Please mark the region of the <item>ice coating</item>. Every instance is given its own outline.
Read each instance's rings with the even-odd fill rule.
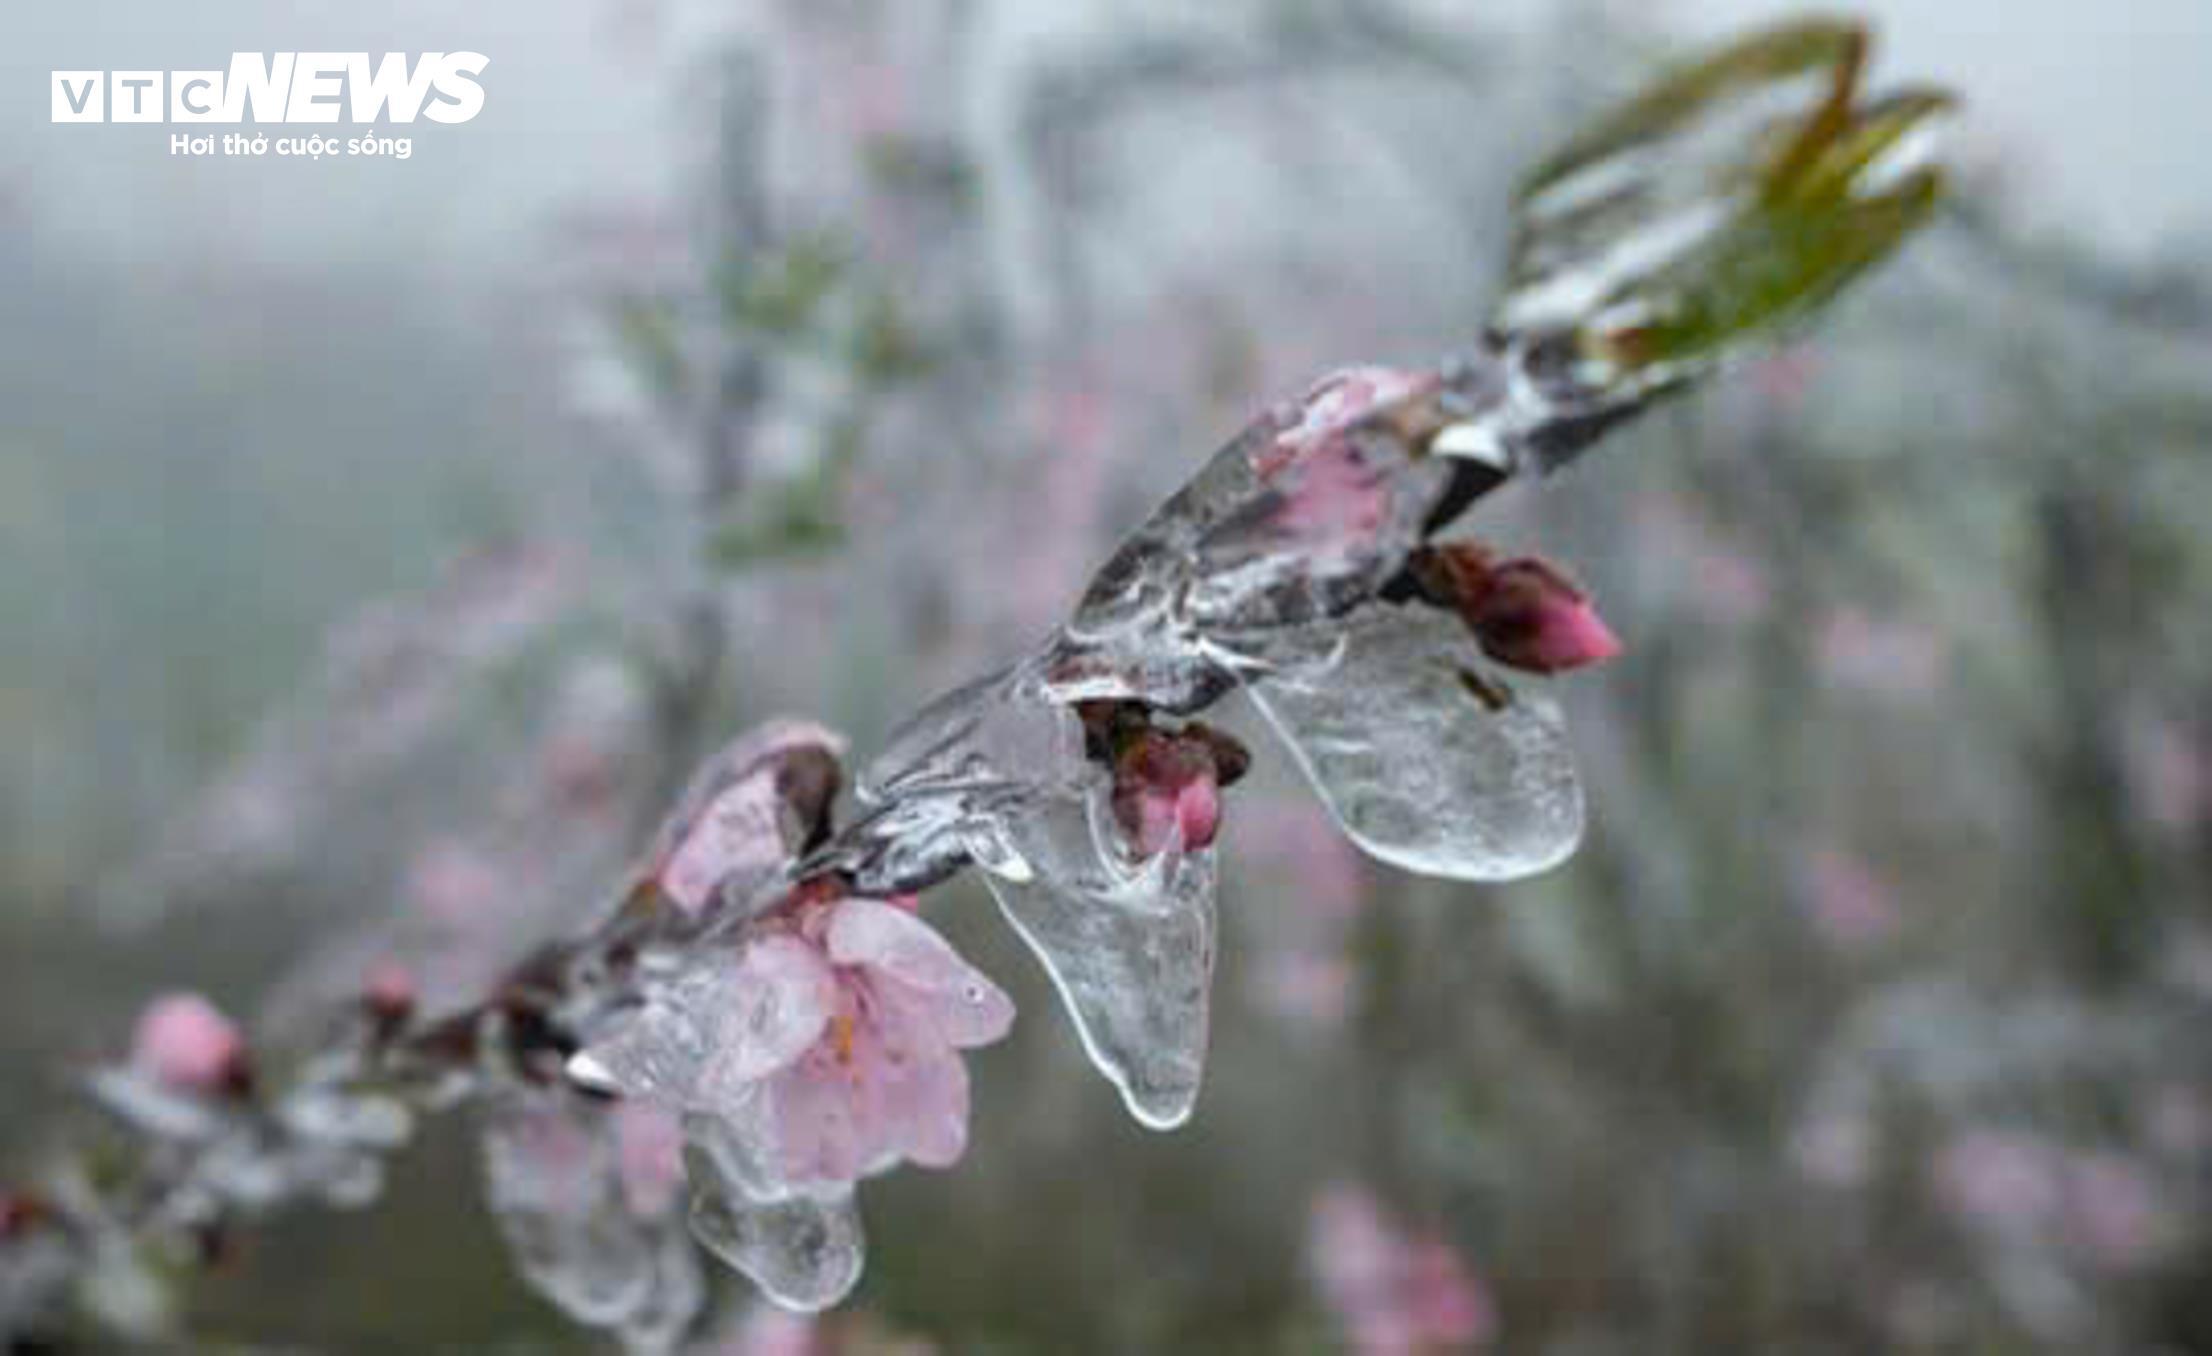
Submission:
[[[1585,129],[1526,178],[1517,203],[1508,287],[1493,313],[1498,330],[1555,344],[1568,358],[1585,399],[1595,405],[1630,403],[1673,389],[1762,340],[1823,302],[1927,219],[1941,191],[1941,172],[1931,165],[1931,129],[1952,103],[1941,91],[1908,89],[1860,99],[1867,34],[1848,20],[1809,18],[1787,21],[1677,70]]]
[[[1456,617],[1415,604],[1375,603],[1339,625],[1278,636],[1263,658],[1273,667],[1247,684],[1253,701],[1294,752],[1298,763],[1346,833],[1367,853],[1408,870],[1458,879],[1500,881],[1524,877],[1558,864],[1574,850],[1583,828],[1583,801],[1560,711],[1528,678],[1505,684]]]
[[[835,764],[846,748],[843,738],[807,720],[777,719],[731,742],[704,765],[666,819],[645,869],[646,878],[687,915],[703,915],[721,892],[768,875],[786,864],[836,789]]]
[[[1118,1088],[1131,1115],[1151,1129],[1171,1129],[1189,1119],[1201,1086],[1208,1035],[1210,990],[1216,939],[1216,876],[1213,853],[1184,854],[1162,854],[1126,880],[1077,888],[1049,875],[1023,882],[992,874],[986,881],[1006,916],[1044,964],[1071,1015],[1091,1062]]]
[[[692,1235],[715,1255],[753,1281],[774,1303],[807,1313],[824,1309],[841,1300],[859,1280],[865,1257],[864,1233],[850,1187],[804,1193],[781,1190],[768,1183],[751,1145],[718,1118],[698,1115],[686,1117],[687,1172],[693,1187],[689,1216]]]
[[[637,1212],[626,1195],[613,1120],[608,1109],[559,1090],[517,1090],[487,1109],[481,1140],[488,1201],[497,1225],[520,1272],[532,1287],[580,1323],[620,1331],[634,1350],[667,1350],[678,1339],[704,1302],[704,1285],[695,1256],[671,1214]]]
[[[1138,845],[1116,821],[1111,770],[1085,757],[1083,725],[1073,709],[1046,693],[1033,662],[935,703],[893,738],[884,756],[860,780],[861,795],[894,809],[882,822],[931,826],[949,853],[963,854],[981,868],[1003,911],[1051,976],[1094,1064],[1121,1091],[1130,1110],[1145,1125],[1166,1129],[1187,1119],[1196,1097],[1204,1063],[1215,934],[1216,876],[1211,852],[1185,853],[1177,827],[1162,851],[1141,860]]]

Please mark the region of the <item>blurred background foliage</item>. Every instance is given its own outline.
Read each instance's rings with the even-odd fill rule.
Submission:
[[[543,936],[587,921],[690,766],[746,723],[791,711],[841,726],[862,754],[920,700],[1014,652],[1055,621],[1115,538],[1254,410],[1342,361],[1423,361],[1463,341],[1500,287],[1513,186],[1563,131],[1674,48],[1661,16],[1573,2],[1522,23],[1380,1],[1242,4],[1173,22],[1109,15],[1061,41],[1012,43],[986,3],[754,4],[707,36],[610,9],[608,27],[685,92],[689,136],[662,192],[627,185],[547,211],[530,283],[488,306],[319,267],[94,268],[35,186],[8,194],[0,250],[0,614],[11,656],[0,694],[3,1143],[27,1153],[76,1059],[114,1044],[150,987],[202,984],[282,1037],[388,955],[411,961],[437,1001],[458,1001]],[[1134,1128],[1082,1060],[1039,975],[965,884],[928,901],[944,928],[1023,1002],[1015,1040],[981,1055],[969,1159],[870,1186],[871,1270],[854,1306],[809,1338],[833,1350],[1388,1350],[1420,1287],[1349,1288],[1332,1199],[1449,1253],[1482,1317],[1452,1338],[1535,1352],[2211,1351],[2212,989],[2212,509],[2212,270],[2187,251],[2160,265],[2023,225],[1998,157],[1978,151],[1938,224],[1808,337],[1617,435],[1572,469],[1494,510],[1490,532],[1574,563],[1630,647],[1625,661],[1567,684],[1593,827],[1566,869],[1505,890],[1416,881],[1357,861],[1274,757],[1230,805],[1213,1073],[1193,1125],[1165,1138]],[[443,1125],[364,1215],[283,1218],[192,1294],[193,1330],[237,1342],[529,1350],[585,1345],[513,1281],[475,1198],[467,1126]],[[770,1339],[732,1284],[715,1342],[758,1351]]]

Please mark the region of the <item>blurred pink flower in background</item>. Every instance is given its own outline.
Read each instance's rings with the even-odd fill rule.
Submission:
[[[2010,1233],[2026,1232],[2051,1220],[2062,1204],[2061,1158],[2054,1146],[2040,1137],[2018,1131],[1978,1128],[1958,1133],[1938,1150],[1931,1164],[1931,1183],[1938,1200],[1961,1221]]]
[[[406,893],[422,916],[435,922],[466,931],[478,924],[500,902],[503,886],[500,872],[488,855],[469,843],[448,839],[431,843],[418,852],[408,867]]]
[[[2069,1238],[2097,1265],[2119,1270],[2139,1266],[2156,1254],[2169,1234],[2159,1189],[2140,1164],[2125,1155],[2109,1152],[2093,1152],[2073,1155],[2067,1163],[2064,1186],[2065,1220]]]
[[[1771,598],[1766,568],[1753,557],[1720,542],[1708,542],[1691,557],[1692,602],[1703,616],[1716,623],[1742,627],[1756,622],[1766,614]]]
[[[1254,972],[1255,997],[1264,1008],[1287,1020],[1328,1028],[1340,1027],[1350,1014],[1357,983],[1353,968],[1343,957],[1320,955],[1280,948],[1263,957]]]
[[[190,992],[177,992],[158,997],[146,1006],[136,1024],[129,1060],[135,1070],[175,1090],[197,1094],[213,1093],[236,1085],[246,1072],[246,1043],[234,1023],[202,995]]]
[[[1360,857],[1318,803],[1306,797],[1254,796],[1239,805],[1239,824],[1231,848],[1250,871],[1265,872],[1270,884],[1237,887],[1264,893],[1272,923],[1256,940],[1262,952],[1250,971],[1253,998],[1261,1007],[1286,1020],[1325,1027],[1339,1026],[1350,1013],[1357,987],[1357,973],[1344,954],[1346,934],[1366,895]]]
[[[1792,343],[1750,363],[1750,380],[1752,387],[1764,401],[1782,411],[1789,411],[1800,405],[1812,387],[1818,372],[1818,361],[1811,346]]]
[[[1796,878],[1804,912],[1823,942],[1838,950],[1863,951],[1892,938],[1900,926],[1899,910],[1891,888],[1862,858],[1843,850],[1824,846],[1807,850],[1797,864]]]
[[[1481,1279],[1455,1250],[1434,1235],[1410,1235],[1389,1216],[1371,1193],[1357,1185],[1337,1184],[1318,1192],[1311,1209],[1308,1240],[1311,1263],[1323,1296],[1342,1324],[1350,1348],[1364,1356],[1409,1356],[1423,1352],[1464,1351],[1490,1344],[1500,1327],[1493,1298]]]
[[[1653,490],[1638,494],[1633,514],[1641,539],[1636,546],[1640,556],[1650,561],[1650,577],[1679,582],[1683,604],[1699,619],[1718,626],[1749,626],[1765,616],[1771,604],[1770,569],[1756,555],[1737,545],[1727,532],[1695,513],[1674,494]]]
[[[1815,663],[1826,680],[1834,686],[1892,698],[1928,697],[1944,679],[1948,666],[1948,650],[1940,633],[1917,621],[1874,618],[1859,608],[1846,606],[1832,611],[1820,623],[1815,643]]]

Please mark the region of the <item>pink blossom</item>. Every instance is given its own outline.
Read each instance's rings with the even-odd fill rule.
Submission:
[[[1185,851],[1198,851],[1212,845],[1220,822],[1219,774],[1213,753],[1204,740],[1148,731],[1131,740],[1116,760],[1113,809],[1140,856],[1151,857],[1177,841]]]
[[[700,1031],[712,1049],[673,1074],[667,1036],[641,1017],[585,1053],[619,1088],[723,1116],[753,1150],[775,1191],[845,1186],[908,1160],[929,1167],[949,1167],[965,1150],[970,1090],[961,1050],[995,1042],[1012,1024],[1012,1002],[909,908],[893,902],[803,891],[785,907],[753,924],[729,968],[704,971],[707,984],[686,1001],[713,1007]],[[650,1069],[642,1079],[624,1071]]]
[[[1936,1194],[1947,1208],[1968,1222],[2014,1231],[2036,1226],[2050,1219],[2060,1206],[2060,1164],[2051,1146],[2039,1138],[2005,1130],[1977,1129],[1958,1134],[1938,1152],[1932,1166]]]
[[[1588,595],[1547,562],[1533,556],[1496,561],[1489,549],[1470,543],[1455,543],[1421,552],[1412,564],[1422,588],[1432,599],[1456,609],[1486,655],[1502,665],[1546,675],[1608,660],[1620,654],[1622,646],[1591,604]]]
[[[2114,1152],[2075,1155],[2067,1165],[2064,1190],[2064,1208],[2069,1234],[2097,1264],[2118,1270],[2139,1265],[2153,1255],[2162,1242],[2166,1224],[2158,1190],[2139,1164]]]
[[[643,1218],[656,1217],[668,1211],[685,1179],[682,1153],[683,1134],[679,1115],[669,1108],[634,1099],[627,1099],[617,1104],[612,1114],[617,1167],[624,1199],[632,1213]]]
[[[746,873],[763,872],[782,865],[790,850],[784,836],[784,818],[789,800],[784,778],[793,756],[811,749],[841,754],[844,740],[819,726],[802,720],[776,720],[722,750],[686,794],[664,830],[647,874],[661,892],[688,914],[703,911],[726,880]]]
[[[1695,604],[1710,620],[1727,625],[1746,625],[1759,619],[1769,609],[1770,589],[1764,568],[1753,557],[1721,545],[1708,544],[1693,555],[1691,564]]]
[[[1258,999],[1279,1017],[1320,1027],[1339,1027],[1351,1011],[1356,979],[1351,965],[1340,955],[1318,955],[1287,949],[1263,959],[1256,975]]]
[[[1325,1190],[1314,1199],[1308,1245],[1322,1294],[1343,1323],[1350,1347],[1364,1356],[1406,1356],[1428,1350],[1460,1351],[1488,1345],[1497,1335],[1498,1315],[1488,1288],[1455,1250],[1435,1236],[1408,1236],[1368,1192],[1356,1186],[1338,1185]]]
[[[130,1060],[136,1070],[174,1089],[199,1094],[234,1089],[242,1084],[247,1071],[245,1043],[236,1026],[202,995],[182,991],[157,998],[146,1007],[137,1021]]]
[[[1365,899],[1364,858],[1338,828],[1327,810],[1312,798],[1260,797],[1240,810],[1240,835],[1249,842],[1255,861],[1298,887],[1292,898],[1303,914],[1334,931],[1355,917]]]
[[[464,930],[481,921],[482,915],[504,897],[504,887],[500,870],[481,850],[465,842],[446,840],[431,843],[415,857],[408,869],[408,894],[425,917]]]
[[[1862,859],[1832,848],[1816,848],[1806,853],[1799,872],[1799,887],[1813,925],[1829,945],[1849,950],[1863,950],[1887,940],[1899,927],[1899,912],[1887,886]]]

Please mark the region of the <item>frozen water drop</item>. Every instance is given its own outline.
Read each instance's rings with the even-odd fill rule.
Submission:
[[[1376,603],[1339,625],[1276,637],[1266,654],[1274,665],[1247,684],[1255,704],[1291,747],[1302,769],[1349,836],[1368,854],[1411,871],[1466,880],[1511,880],[1546,870],[1570,855],[1582,834],[1583,802],[1558,706],[1524,682],[1516,691],[1497,678],[1455,617],[1423,607]]]
[[[690,1230],[702,1246],[753,1281],[772,1300],[786,1308],[806,1312],[820,1311],[838,1302],[856,1286],[864,1267],[865,1239],[855,1203],[849,1190],[822,1195],[804,1194],[760,1199],[751,1194],[744,1179],[723,1171],[722,1155],[711,1150],[689,1154],[693,1191],[690,1215]]]
[[[985,877],[1005,916],[1032,948],[1056,985],[1093,1064],[1119,1089],[1132,1116],[1153,1129],[1173,1128],[1189,1118],[1202,1081],[1208,1034],[1210,988],[1216,937],[1216,871],[1212,852],[1185,855],[1175,848],[1130,871],[1111,850],[1100,855],[1096,810],[1104,788],[1084,801],[1060,804],[1019,825],[1031,856],[1054,862],[1029,881]],[[1070,844],[1087,844],[1094,861],[1085,865]]]

